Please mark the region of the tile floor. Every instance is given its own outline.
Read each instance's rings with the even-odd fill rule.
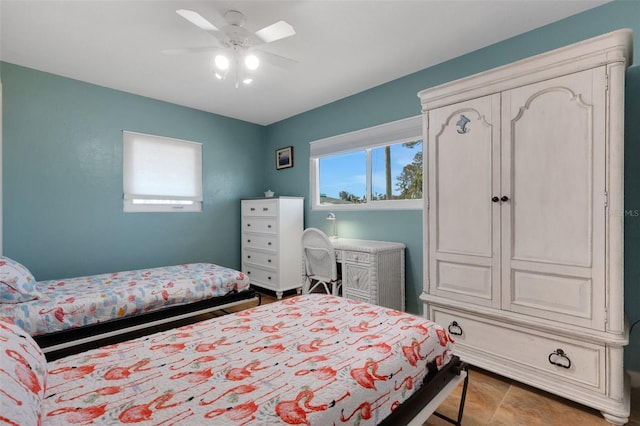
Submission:
[[[604,426],[609,425],[598,411],[486,371],[472,367],[469,374],[469,384],[462,422],[464,426],[490,425],[501,426],[566,426],[570,425],[593,426]],[[457,417],[457,409],[462,386],[458,387],[440,407],[437,411],[449,417]],[[632,412],[628,426],[640,426],[640,388],[633,388],[632,393]],[[431,416],[423,426],[441,426],[450,424],[435,416]]]
[[[462,426],[478,426],[482,425],[501,426],[605,426],[609,425],[598,411],[495,374],[471,366],[469,376],[469,384],[462,422]],[[452,418],[456,417],[462,386],[461,384],[440,407],[437,411]],[[632,412],[628,426],[640,426],[640,388],[633,388],[632,393]],[[440,426],[451,424],[435,416],[431,416],[422,426]],[[262,303],[271,303],[277,299],[272,295],[263,294]],[[233,311],[242,310],[252,306],[236,306]]]

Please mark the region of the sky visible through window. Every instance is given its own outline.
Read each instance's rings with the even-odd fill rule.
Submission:
[[[359,197],[364,197],[366,193],[366,151],[358,151],[352,153],[342,154],[320,158],[319,169],[320,194],[327,197],[340,198],[340,192],[344,191]],[[395,196],[401,192],[397,189],[396,178],[402,171],[404,166],[412,162],[419,148],[407,148],[401,143],[391,145],[391,165],[392,191]],[[373,193],[385,194],[385,153],[384,147],[372,148],[372,171]]]

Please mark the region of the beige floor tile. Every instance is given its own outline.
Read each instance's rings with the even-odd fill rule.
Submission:
[[[494,426],[557,426],[576,425],[605,426],[609,425],[597,410],[593,410],[567,400],[549,394],[522,384],[514,383],[509,389],[500,405],[488,424]]]
[[[487,425],[509,388],[510,384],[509,380],[482,370],[472,369],[469,372],[469,383],[464,411],[463,414],[462,425],[469,426]],[[457,418],[458,407],[462,390],[462,383],[445,401],[436,411],[451,418]],[[435,416],[431,416],[424,425],[437,426],[450,424]]]

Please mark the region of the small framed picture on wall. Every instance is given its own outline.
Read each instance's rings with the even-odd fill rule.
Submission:
[[[293,146],[282,148],[276,150],[276,169],[281,169],[293,167]]]

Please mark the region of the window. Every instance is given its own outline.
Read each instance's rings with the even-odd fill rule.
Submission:
[[[310,143],[310,168],[312,205],[313,209],[328,210],[355,209],[422,209],[422,171],[423,163],[422,122],[421,115],[406,119],[316,141]]]
[[[138,133],[123,131],[123,170],[124,212],[133,212],[202,211],[202,144],[198,143]]]

